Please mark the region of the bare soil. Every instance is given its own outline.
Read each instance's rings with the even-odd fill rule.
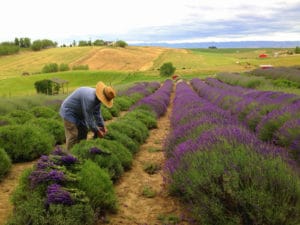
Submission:
[[[172,110],[172,103],[168,108],[168,109],[166,114],[158,120],[158,128],[151,130],[150,135],[145,144],[142,145],[139,151],[135,156],[131,170],[125,173],[120,180],[115,186],[116,193],[118,198],[119,208],[117,213],[108,215],[104,220],[109,224],[115,225],[119,224],[126,225],[141,224],[141,225],[176,224],[184,225],[189,223],[180,218],[187,218],[187,214],[186,211],[180,203],[179,200],[169,195],[166,185],[164,183],[164,172],[162,168],[157,174],[150,175],[143,170],[145,163],[158,163],[163,168],[165,161],[163,150],[163,143],[170,130],[170,114]],[[155,196],[151,198],[147,197],[143,194],[144,187],[149,187],[156,192]],[[180,222],[173,223],[171,219],[173,217],[177,218]],[[104,221],[99,221],[98,225],[104,224]],[[171,103],[173,99],[173,94],[171,97]]]

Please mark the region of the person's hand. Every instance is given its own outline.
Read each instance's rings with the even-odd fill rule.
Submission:
[[[103,138],[105,134],[104,129],[103,130],[100,126],[99,128],[98,126],[97,135],[99,138]]]
[[[107,128],[105,127],[98,127],[97,135],[99,138],[103,138],[107,132]]]

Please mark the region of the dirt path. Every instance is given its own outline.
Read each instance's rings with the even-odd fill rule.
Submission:
[[[13,207],[9,200],[10,196],[18,184],[19,183],[18,181],[22,173],[25,169],[30,168],[34,165],[35,161],[31,161],[33,162],[18,163],[14,163],[9,173],[8,174],[0,184],[0,225],[6,224],[5,223],[8,217],[12,211]]]
[[[135,155],[132,167],[132,169],[124,174],[119,182],[115,186],[119,204],[119,209],[117,214],[107,215],[109,224],[115,225],[120,224],[125,225],[142,224],[140,225],[171,224],[178,224],[182,225],[189,223],[182,221],[183,213],[185,211],[178,201],[178,200],[168,195],[168,191],[164,184],[163,177],[163,172],[161,169],[157,174],[150,175],[143,170],[144,166],[146,162],[157,163],[162,167],[163,167],[165,159],[162,149],[163,142],[169,132],[170,126],[170,122],[169,118],[172,110],[172,103],[168,108],[166,115],[158,120],[158,128],[151,131],[150,135],[145,144],[142,145],[139,152]],[[151,198],[147,197],[143,194],[143,190],[153,190],[156,192],[155,196]],[[173,94],[171,97],[171,102],[173,102]],[[182,220],[179,222],[173,222],[177,220]],[[99,222],[98,225],[103,224],[103,222]]]

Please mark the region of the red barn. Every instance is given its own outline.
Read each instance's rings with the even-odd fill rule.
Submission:
[[[269,56],[266,54],[261,54],[260,53],[259,58],[267,58]]]

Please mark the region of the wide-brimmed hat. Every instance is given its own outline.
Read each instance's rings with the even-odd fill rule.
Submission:
[[[97,97],[103,104],[109,108],[111,108],[113,105],[113,99],[116,95],[116,93],[114,89],[110,86],[106,86],[103,82],[98,82],[96,86],[96,95]]]

